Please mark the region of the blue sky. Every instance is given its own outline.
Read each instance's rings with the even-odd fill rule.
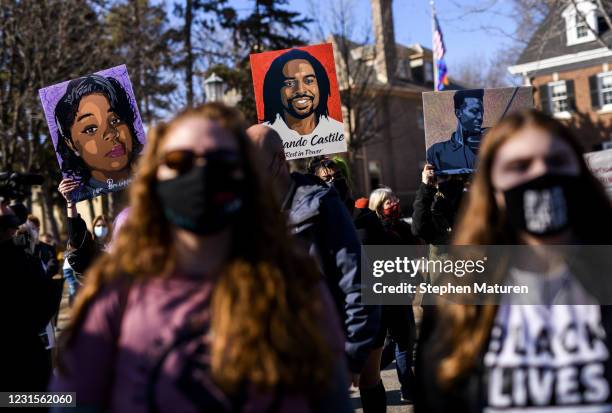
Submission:
[[[466,64],[472,59],[477,63],[490,61],[500,49],[509,44],[511,40],[501,32],[514,33],[515,22],[507,16],[512,12],[508,0],[436,0],[437,13],[444,36],[447,51],[446,60],[450,77],[453,78],[453,70],[460,64]],[[402,44],[419,43],[431,49],[432,40],[431,25],[431,8],[429,0],[393,0],[394,25],[396,41]],[[308,16],[330,16],[326,10],[330,4],[337,4],[341,1],[348,2],[354,15],[353,19],[360,27],[355,31],[360,32],[371,25],[371,9],[370,0],[289,0],[289,8]],[[253,9],[254,0],[229,0],[229,3],[241,13],[248,13]],[[174,0],[160,0],[165,3],[171,21],[175,18],[172,13]],[[315,29],[310,35],[316,39]],[[477,13],[473,10],[481,8],[482,12]],[[363,40],[361,36],[356,40]]]
[[[515,24],[507,15],[511,12],[509,2],[505,0],[436,0],[436,9],[445,39],[447,54],[447,65],[452,78],[452,69],[458,64],[474,59],[491,59],[499,49],[508,44],[509,39],[500,32],[510,33],[514,31]],[[431,24],[431,8],[429,0],[393,0],[394,25],[396,41],[403,44],[419,43],[430,48],[432,43]],[[363,28],[371,25],[371,9],[370,0],[289,0],[289,8],[309,16],[324,16],[326,7],[339,1],[349,2],[352,6],[355,21]],[[230,4],[240,12],[244,13],[251,10],[254,4],[253,0],[230,0]],[[166,4],[170,13],[174,0],[163,0]],[[473,9],[485,9],[480,13],[474,13]]]
[[[501,31],[512,32],[515,26],[514,22],[509,18],[503,15],[510,12],[508,2],[492,0],[436,0],[436,8],[441,27],[444,35],[447,52],[447,64],[452,77],[452,67],[461,62],[474,58],[482,58],[489,59],[494,56],[496,51],[510,41]],[[429,0],[393,0],[394,25],[396,41],[403,44],[419,43],[430,48],[432,43],[431,26],[431,8]],[[371,17],[371,11],[370,0],[349,0],[353,2],[356,20],[365,24]],[[292,8],[307,14],[312,14],[309,2],[302,0],[290,0]],[[315,4],[320,5],[320,11],[328,4],[337,0],[312,0]],[[484,13],[474,13],[474,8],[486,8],[491,5]]]

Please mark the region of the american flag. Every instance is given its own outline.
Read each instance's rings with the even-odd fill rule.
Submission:
[[[447,73],[447,68],[444,59],[446,50],[445,48],[443,35],[436,15],[434,14],[433,48],[433,54],[437,71],[437,77],[435,80],[435,90],[444,90],[449,83]]]

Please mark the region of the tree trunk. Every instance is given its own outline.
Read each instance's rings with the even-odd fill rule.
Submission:
[[[91,222],[89,223],[93,223],[93,221],[95,218],[95,211],[94,206],[93,199],[88,199],[87,201],[89,209],[90,216]]]
[[[112,220],[114,220],[115,217],[117,213],[116,208],[117,199],[116,198],[116,193],[110,193],[109,195],[108,202],[109,200],[108,207],[108,218]]]
[[[110,192],[109,194],[104,194],[101,196],[101,200],[102,214],[108,218],[109,218],[109,199],[111,196]]]
[[[54,206],[50,195],[49,188],[45,185],[43,185],[40,195],[42,199],[43,220],[47,223],[50,229],[52,235],[57,242],[60,240],[59,227],[54,215]]]
[[[193,16],[193,7],[192,0],[186,0],[185,15],[184,36],[186,57],[185,66],[186,73],[187,103],[188,108],[193,106],[194,94],[193,80],[194,74],[194,58],[193,54],[191,36]]]
[[[125,208],[129,207],[129,190],[123,190],[125,191],[114,192],[109,195],[109,210],[107,218],[114,220],[119,213]]]
[[[139,96],[139,103],[141,108],[144,107],[144,100],[143,95],[148,93],[145,86],[145,80],[143,70],[143,60],[141,48],[137,47],[136,46],[133,64],[135,76],[135,82],[136,87],[141,89]],[[132,0],[133,8],[132,12],[133,14],[134,26],[136,30],[136,38],[133,40],[135,44],[139,45],[143,44],[140,37],[141,29],[141,19],[139,3],[140,0]],[[145,109],[145,118],[148,123],[149,120]]]

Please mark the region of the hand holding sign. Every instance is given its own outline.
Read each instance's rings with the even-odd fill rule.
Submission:
[[[67,202],[70,203],[72,202],[72,193],[77,189],[78,189],[81,184],[80,180],[72,178],[65,178],[59,183],[58,190],[62,195]]]

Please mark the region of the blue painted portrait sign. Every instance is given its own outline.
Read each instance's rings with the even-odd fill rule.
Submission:
[[[509,113],[528,108],[533,107],[533,100],[531,87],[516,87],[515,88],[475,89],[423,93],[423,104],[427,163],[433,165],[437,175],[468,174],[473,173],[477,166],[478,151],[481,144],[486,138],[487,130]]]

